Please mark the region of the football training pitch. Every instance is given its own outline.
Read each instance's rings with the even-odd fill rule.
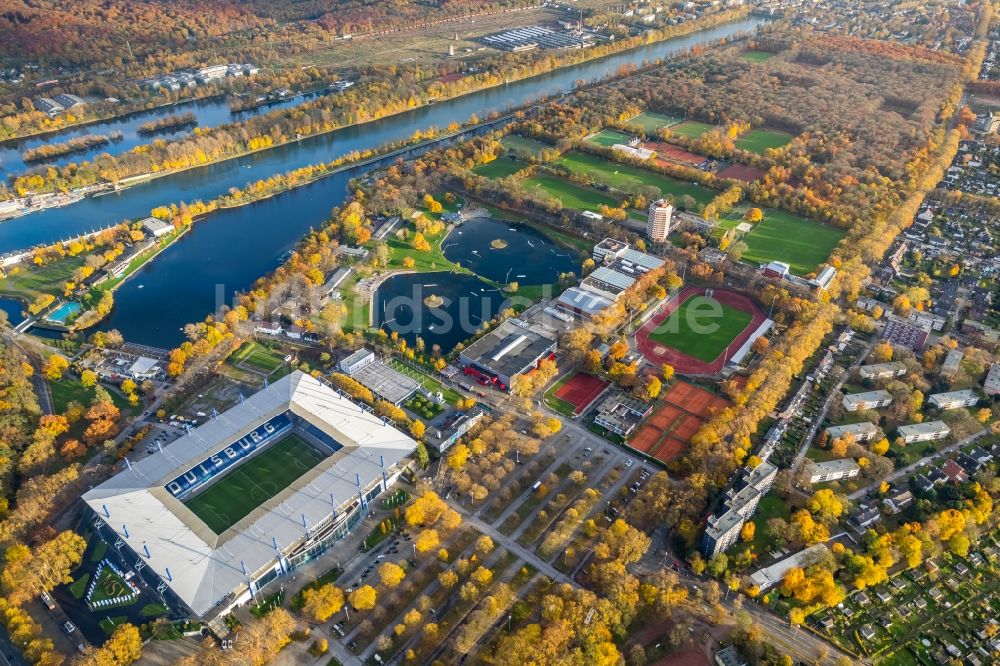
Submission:
[[[536,189],[540,190],[562,202],[563,206],[570,209],[595,211],[602,205],[617,207],[619,202],[611,196],[597,191],[582,187],[564,179],[543,174],[538,174],[522,180],[522,186],[526,192]]]
[[[762,129],[755,129],[747,132],[738,138],[735,142],[737,148],[759,154],[762,154],[765,150],[775,148],[780,148],[791,142],[792,136],[788,133]]]
[[[706,363],[715,360],[751,322],[752,314],[703,296],[695,296],[686,300],[648,335],[651,340],[670,347]]]
[[[807,220],[778,209],[763,208],[764,217],[742,240],[748,247],[741,257],[745,261],[763,263],[778,261],[788,263],[793,274],[802,276],[815,271],[818,265],[826,262],[833,250],[844,236],[845,232],[834,227]],[[722,222],[724,227],[739,220],[733,218]],[[733,215],[742,216],[743,210],[734,210]]]
[[[616,144],[623,144],[628,142],[631,138],[629,135],[613,129],[605,129],[600,132],[586,139],[589,142],[605,147],[610,147]]]
[[[628,120],[628,125],[634,125],[642,128],[648,132],[654,132],[661,128],[676,125],[683,121],[683,118],[661,113],[651,112],[645,112]]]
[[[776,55],[775,53],[755,50],[747,50],[740,54],[740,58],[746,62],[757,63],[764,62],[770,59]]]
[[[501,143],[506,150],[521,152],[533,155],[537,155],[544,150],[552,149],[553,146],[532,138],[514,134],[502,137]]]
[[[656,172],[625,164],[609,161],[597,156],[575,151],[570,151],[557,158],[556,163],[574,173],[586,175],[610,186],[621,189],[641,185],[657,187],[663,195],[671,195],[675,197],[690,196],[699,204],[706,205],[714,199],[716,193],[695,184],[674,179]]]
[[[183,503],[216,534],[221,534],[262,504],[276,495],[324,459],[326,455],[314,446],[294,434],[290,435],[238,466],[205,490]]]
[[[710,130],[715,129],[714,125],[697,121],[688,120],[671,127],[672,134],[690,139],[697,139]]]
[[[502,157],[477,166],[473,170],[474,173],[493,179],[503,178],[514,174],[528,166],[528,164],[516,161],[507,157]]]

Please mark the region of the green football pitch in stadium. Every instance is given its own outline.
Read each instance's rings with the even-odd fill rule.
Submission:
[[[325,458],[326,454],[294,434],[290,434],[282,440],[229,472],[222,478],[184,503],[192,512],[217,534],[221,534],[262,504],[279,493]]]
[[[752,321],[752,316],[748,313],[713,300],[712,307],[707,307],[708,301],[703,297],[688,298],[654,330],[650,332],[649,338],[661,344],[675,349],[704,362],[710,362],[717,358],[736,337]]]

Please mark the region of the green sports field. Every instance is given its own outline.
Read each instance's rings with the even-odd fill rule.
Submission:
[[[522,186],[525,192],[529,193],[534,190],[540,190],[561,201],[564,207],[579,210],[590,210],[596,212],[599,206],[604,205],[616,207],[619,202],[607,194],[583,187],[558,177],[540,174],[522,180]]]
[[[765,150],[775,148],[780,148],[791,142],[792,136],[788,133],[770,130],[759,129],[749,131],[737,139],[735,143],[737,148],[760,154],[762,154]]]
[[[512,151],[517,151],[526,153],[536,155],[542,151],[553,148],[553,146],[538,140],[520,135],[513,134],[502,137],[501,144],[505,149]]]
[[[740,58],[746,62],[757,63],[763,62],[773,58],[776,54],[771,52],[751,50],[747,50],[740,54]]]
[[[632,138],[628,135],[619,131],[610,129],[606,129],[586,139],[589,142],[605,147],[610,147],[615,144],[626,143]]]
[[[628,125],[634,125],[642,128],[648,132],[653,132],[663,127],[667,127],[675,125],[683,121],[683,118],[678,117],[667,114],[652,112],[645,112],[628,120]]]
[[[523,162],[519,162],[507,157],[501,157],[490,162],[476,166],[473,170],[474,173],[490,178],[495,179],[503,178],[511,175],[527,167],[529,165]]]
[[[211,529],[217,534],[221,534],[265,502],[279,493],[325,458],[325,454],[293,433],[277,443],[270,445],[266,450],[228,472],[207,489],[184,502],[187,507]]]
[[[647,185],[657,187],[663,195],[671,195],[675,197],[690,196],[698,203],[704,205],[712,201],[717,193],[692,183],[677,180],[661,174],[638,167],[609,161],[597,156],[571,150],[559,157],[555,162],[574,173],[589,175],[595,179],[612,187],[623,189],[630,186]]]
[[[818,265],[827,261],[830,254],[843,237],[845,232],[839,229],[807,220],[778,209],[763,208],[764,217],[742,241],[748,245],[741,259],[752,262],[765,263],[772,261],[781,261],[789,264],[792,273],[801,276],[815,271]]]
[[[663,345],[673,348],[701,361],[708,363],[716,359],[752,320],[751,314],[700,295],[688,299],[653,331],[649,335],[650,339]],[[712,316],[721,309],[721,317]],[[711,300],[712,307],[708,307]]]
[[[675,125],[670,128],[672,134],[691,139],[695,139],[716,127],[702,122],[689,120],[682,123]]]

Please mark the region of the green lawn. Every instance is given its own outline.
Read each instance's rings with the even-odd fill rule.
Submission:
[[[386,240],[387,245],[390,252],[389,267],[395,269],[404,268],[403,262],[406,257],[414,259],[414,265],[410,270],[420,273],[456,269],[455,264],[445,258],[441,248],[441,242],[447,232],[447,228],[438,234],[425,234],[425,238],[431,246],[430,251],[419,251],[411,245],[415,234],[415,225],[409,224],[405,227],[409,233],[407,241],[402,241],[391,234]],[[465,269],[459,268],[461,272],[470,272]]]
[[[793,137],[789,133],[763,129],[756,129],[745,133],[737,139],[735,143],[737,148],[759,154],[763,154],[765,150],[780,148],[790,143]]]
[[[689,120],[671,127],[672,134],[690,139],[694,139],[698,138],[710,130],[715,129],[714,125],[696,121]]]
[[[605,147],[610,147],[615,144],[626,143],[632,138],[629,135],[617,130],[610,129],[606,129],[586,139],[589,142]]]
[[[561,201],[564,207],[572,209],[596,211],[602,205],[616,207],[619,203],[616,199],[607,194],[583,187],[561,178],[543,174],[539,174],[523,180],[522,185],[525,192],[530,192],[534,189],[539,189],[549,195]]]
[[[660,128],[672,126],[682,122],[683,118],[678,117],[667,114],[652,112],[645,112],[628,120],[628,125],[635,125],[642,128],[648,132],[654,132]]]
[[[740,54],[741,59],[747,62],[758,63],[766,61],[774,57],[776,54],[771,52],[752,50],[747,50]]]
[[[116,616],[114,617],[106,617],[99,621],[99,625],[103,632],[109,636],[114,632],[115,628],[128,622],[128,616]]]
[[[405,408],[427,420],[431,420],[443,411],[444,407],[432,401],[422,394],[418,393],[403,404]]]
[[[19,295],[31,300],[40,294],[45,293],[57,296],[62,296],[67,281],[71,281],[73,272],[85,263],[81,256],[71,257],[67,256],[44,266],[38,267],[29,267],[21,266],[12,274],[0,280],[0,294]]]
[[[247,366],[265,373],[270,374],[284,363],[285,356],[254,341],[248,341],[230,357],[231,363]]]
[[[553,149],[551,145],[535,139],[515,134],[511,134],[503,137],[500,144],[507,150],[528,153],[532,155],[536,155],[545,150]]]
[[[753,520],[755,527],[755,533],[753,541],[754,551],[758,554],[763,554],[767,545],[766,526],[768,521],[772,518],[779,518],[787,520],[790,516],[790,512],[787,500],[773,493],[769,493],[760,500],[754,515]]]
[[[649,337],[655,341],[680,351],[704,362],[710,362],[717,358],[741,331],[750,323],[752,316],[748,313],[714,301],[711,306],[705,298],[696,296],[687,300],[654,330]],[[713,315],[721,309],[721,316]]]
[[[144,605],[139,614],[143,617],[156,617],[167,614],[169,609],[161,603],[152,603]]]
[[[183,503],[211,529],[219,535],[266,501],[273,497],[324,459],[326,455],[293,433],[230,472],[207,489]]]
[[[742,254],[742,259],[753,262],[765,263],[776,260],[788,263],[792,273],[801,276],[815,271],[818,265],[827,261],[831,252],[843,237],[845,232],[836,228],[807,220],[778,209],[763,209],[766,215],[743,240],[747,245],[747,250]]]
[[[663,195],[671,195],[675,197],[690,196],[698,203],[704,205],[712,201],[717,193],[697,185],[682,181],[642,168],[610,161],[597,156],[571,150],[559,158],[555,162],[574,173],[588,175],[610,186],[621,189],[643,185],[657,187]]]
[[[77,378],[68,375],[62,379],[49,383],[55,413],[61,414],[65,412],[70,401],[77,401],[85,407],[89,406],[95,394],[95,388],[85,388]],[[113,402],[124,413],[134,413],[134,408],[129,405],[128,400],[116,392],[108,390]]]
[[[68,586],[69,591],[75,599],[82,599],[86,591],[86,589],[90,579],[90,573],[85,573]]]
[[[495,179],[503,178],[514,174],[528,166],[526,163],[516,161],[508,157],[502,157],[489,162],[476,166],[472,171],[477,174],[490,178]]]

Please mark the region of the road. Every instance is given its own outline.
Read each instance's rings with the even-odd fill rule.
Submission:
[[[927,465],[933,460],[947,455],[975,441],[990,432],[987,427],[975,433],[943,448],[934,453],[919,460],[903,468],[896,470],[887,477],[854,492],[846,496],[852,501],[860,499],[867,493],[876,488],[884,481],[891,482],[901,477],[906,476]]]
[[[830,390],[822,408],[814,420],[804,440],[791,465],[793,472],[800,466],[810,446],[834,401],[840,396],[841,389],[853,373],[871,352],[878,340],[878,336],[873,336],[865,350],[858,358],[844,373]]]

